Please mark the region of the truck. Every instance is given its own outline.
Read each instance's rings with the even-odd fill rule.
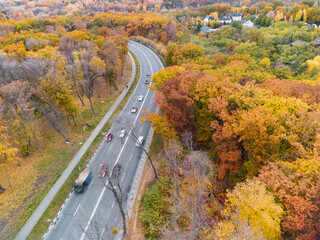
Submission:
[[[92,173],[91,171],[86,169],[87,170],[82,171],[79,176],[75,182],[74,187],[74,189],[76,193],[80,193],[84,191],[86,187],[89,183],[92,175]]]

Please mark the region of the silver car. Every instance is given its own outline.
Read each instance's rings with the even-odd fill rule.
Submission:
[[[143,143],[144,137],[143,136],[139,136],[137,140],[136,145],[138,147],[142,145]]]
[[[125,134],[126,134],[125,129],[122,129],[119,134],[119,138],[124,138]]]

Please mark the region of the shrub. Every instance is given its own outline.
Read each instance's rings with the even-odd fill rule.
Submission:
[[[170,194],[170,181],[169,177],[160,177],[150,190],[146,190],[141,200],[143,209],[141,213],[140,218],[144,226],[146,236],[150,239],[159,239],[160,235],[160,230],[162,229],[171,213],[170,212],[171,203],[169,198]]]

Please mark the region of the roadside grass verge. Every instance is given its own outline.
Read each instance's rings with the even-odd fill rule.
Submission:
[[[62,173],[71,160],[65,162],[65,159],[72,159],[81,146],[80,144],[75,144],[75,148],[71,145],[65,146],[65,143],[63,147],[52,150],[56,153],[51,155],[52,159],[41,164],[39,168],[40,173],[44,174],[52,170],[51,176],[49,181],[46,181],[41,191],[37,192],[35,198],[34,196],[27,206],[25,211],[19,216],[20,222],[19,226],[12,232],[10,239],[14,238],[21,228],[23,224],[36,208]],[[41,238],[51,223],[46,221],[49,219],[53,220],[72,188],[75,181],[79,174],[78,166],[75,168],[63,186],[53,200],[27,239],[41,239]],[[139,79],[140,67],[136,57],[131,51],[131,53],[135,60],[136,64],[136,76],[128,92],[102,130],[95,139],[79,162],[81,169],[84,169],[87,164],[104,137],[102,133],[108,131],[114,118],[122,109],[125,105],[127,100],[133,91]],[[109,98],[104,101],[100,101],[94,104],[98,112],[103,112],[103,114],[99,114],[99,116],[91,116],[89,109],[82,112],[82,121],[80,125],[86,124],[90,118],[90,123],[94,123],[86,132],[74,130],[75,137],[79,142],[84,142],[98,123],[109,109],[118,96],[114,96],[113,98]],[[54,140],[49,137],[48,140],[49,142]],[[58,166],[57,168],[53,168],[54,165]]]
[[[149,149],[149,154],[152,160],[156,158],[161,151],[163,147],[163,140],[161,134],[154,132],[153,138]]]

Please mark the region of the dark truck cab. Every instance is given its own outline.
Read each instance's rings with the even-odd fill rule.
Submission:
[[[74,190],[76,193],[80,193],[84,191],[89,183],[92,175],[92,172],[89,170],[85,170],[81,172],[79,176],[75,182],[74,186]]]

